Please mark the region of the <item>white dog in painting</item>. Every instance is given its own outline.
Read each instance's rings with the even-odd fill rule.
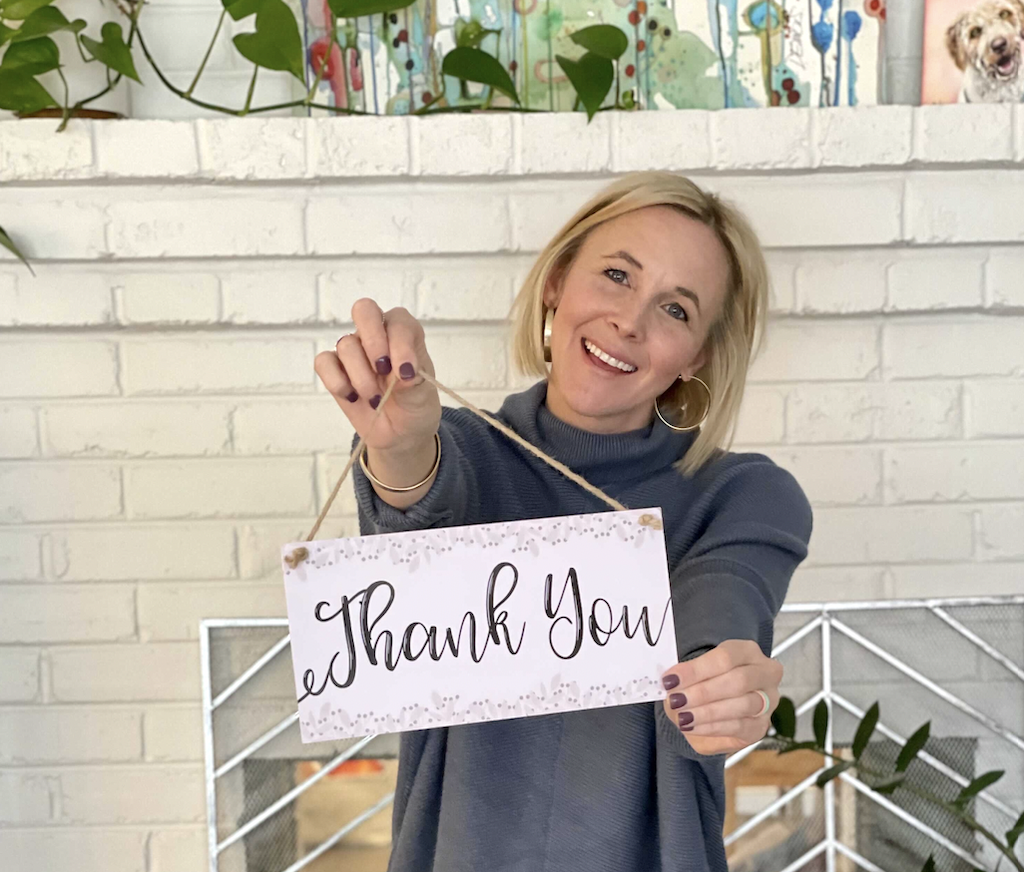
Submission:
[[[1020,0],[982,0],[959,16],[947,30],[946,45],[954,61],[964,76],[959,102],[1020,102],[1024,97],[1024,72],[1022,68],[1022,44],[1024,40],[1024,2]]]

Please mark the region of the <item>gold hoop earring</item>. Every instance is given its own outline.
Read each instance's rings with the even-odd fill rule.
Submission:
[[[545,313],[542,332],[542,340],[543,358],[546,363],[552,362],[551,349],[551,344],[553,324],[553,320],[555,309],[545,309]]]
[[[675,431],[680,432],[686,432],[698,429],[702,426],[707,419],[712,405],[712,395],[709,387],[703,380],[696,376],[692,376],[690,381],[695,381],[703,387],[707,397],[703,413],[699,420],[695,424],[684,426],[680,426],[672,424],[665,418],[660,408],[660,404],[657,399],[655,403],[655,409],[657,416],[666,426]],[[682,402],[679,407],[681,412],[686,413],[690,402]],[[684,385],[688,383],[680,376],[678,380],[683,381]]]

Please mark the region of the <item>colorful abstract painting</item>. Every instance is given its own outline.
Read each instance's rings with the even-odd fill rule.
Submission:
[[[329,14],[325,0],[302,0],[309,86],[323,68],[317,100],[340,108],[384,114],[405,114],[428,105],[445,108],[490,101],[491,106],[511,105],[508,97],[441,73],[443,57],[457,46],[471,45],[495,56],[511,76],[524,108],[566,112],[576,107],[576,94],[556,57],[579,58],[584,50],[570,39],[574,32],[595,24],[614,24],[626,34],[630,46],[616,64],[616,78],[604,104],[634,106],[644,109],[867,105],[878,103],[879,60],[883,55],[885,0],[709,0],[705,2],[616,0],[419,0],[402,11],[339,21],[335,42],[328,51]]]

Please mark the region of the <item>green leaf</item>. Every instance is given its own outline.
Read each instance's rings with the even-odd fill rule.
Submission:
[[[0,226],[0,245],[7,249],[12,253],[35,275],[28,261],[11,239],[7,233]],[[0,86],[0,93],[2,93],[2,86]]]
[[[263,0],[223,0],[223,5],[225,10],[234,21],[238,21],[257,13]]]
[[[23,20],[27,18],[38,9],[48,5],[54,0],[10,0],[6,3],[0,4],[0,17],[11,20]]]
[[[1002,778],[1005,773],[1001,770],[997,770],[987,772],[970,782],[967,786],[963,788],[958,796],[954,801],[954,805],[963,808],[976,795]]]
[[[892,794],[905,780],[905,774],[901,773],[890,778],[871,785],[872,789],[881,794]]]
[[[335,15],[346,18],[370,15],[389,12],[405,8],[411,5],[416,0],[328,0],[329,5]]]
[[[628,39],[625,33],[618,27],[608,24],[599,24],[583,28],[570,35],[572,41],[598,57],[610,60],[616,60],[628,49]]]
[[[796,725],[795,707],[791,699],[787,697],[781,697],[776,709],[771,718],[773,726],[777,734],[785,738],[793,739],[795,733]]]
[[[820,773],[816,781],[817,787],[823,787],[829,782],[851,767],[855,761],[847,760],[839,763],[827,769]]]
[[[1024,835],[1024,813],[1022,813],[1011,829],[1006,832],[1007,845],[1012,849],[1016,844],[1021,835]]]
[[[859,759],[865,750],[878,722],[879,716],[879,707],[877,701],[871,707],[863,718],[857,730],[853,741],[852,750],[855,759]]]
[[[54,99],[36,79],[22,70],[0,70],[0,108],[25,114],[37,111],[44,108],[58,105]]]
[[[921,872],[936,872],[936,868],[934,859],[934,855],[929,855],[922,868]]]
[[[304,83],[302,43],[294,13],[283,0],[261,0],[256,17],[256,32],[236,35],[233,40],[237,49],[246,59],[259,66],[274,70],[289,72]]]
[[[1,46],[10,40],[18,31],[15,29],[10,28],[0,23],[0,46]]]
[[[80,18],[70,23],[61,11],[52,6],[45,6],[35,11],[25,20],[20,28],[11,38],[12,43],[22,42],[51,34],[56,32],[69,30],[75,32],[80,32],[86,26],[86,22]]]
[[[124,41],[120,24],[113,22],[106,22],[101,29],[102,43],[87,36],[82,35],[81,40],[85,47],[93,57],[114,71],[141,83],[132,58],[131,51]]]
[[[803,750],[815,750],[819,747],[817,743],[812,741],[807,741],[803,742],[796,742],[788,745],[781,749],[776,754],[781,755]]]
[[[813,726],[816,742],[819,747],[824,747],[826,742],[828,722],[829,720],[829,710],[825,700],[821,700],[816,706],[813,717]]]
[[[17,70],[27,75],[34,76],[59,68],[59,51],[53,40],[48,37],[42,37],[37,39],[12,44],[5,53],[0,64],[0,70]]]
[[[614,69],[612,61],[587,52],[577,62],[556,54],[556,60],[569,79],[579,98],[587,111],[588,121],[596,114],[614,82]]]
[[[918,753],[923,749],[929,738],[930,734],[930,722],[927,722],[921,727],[909,738],[898,756],[896,763],[896,772],[905,772]]]
[[[442,65],[443,73],[460,79],[490,86],[505,94],[519,104],[519,99],[513,82],[507,71],[496,58],[479,49],[467,47],[457,47],[445,55]]]
[[[483,40],[489,35],[500,34],[500,30],[487,29],[477,20],[467,20],[460,18],[456,20],[454,29],[457,47],[479,48]]]

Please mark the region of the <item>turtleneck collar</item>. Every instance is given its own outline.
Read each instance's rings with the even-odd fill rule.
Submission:
[[[546,406],[547,382],[542,381],[523,392],[511,395],[504,401],[499,414],[519,435],[597,485],[619,483],[645,478],[665,469],[683,456],[694,440],[697,431],[683,433],[674,431],[657,418],[645,428],[624,433],[606,434],[595,433],[567,423],[556,417]]]

